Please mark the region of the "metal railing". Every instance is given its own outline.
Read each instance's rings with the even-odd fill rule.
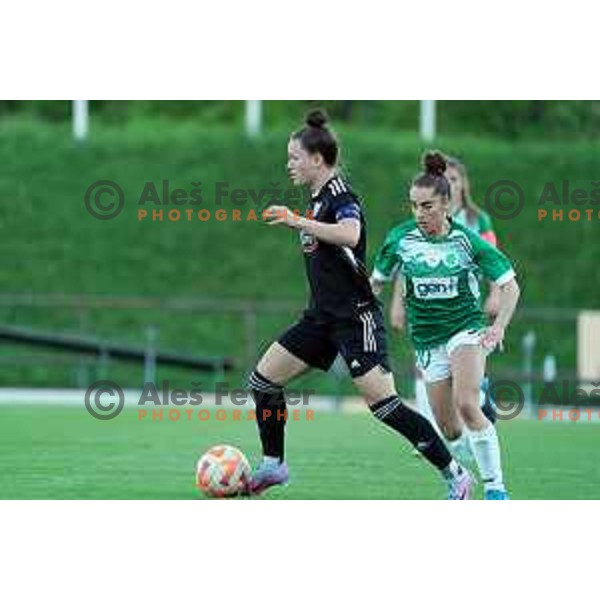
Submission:
[[[184,315],[200,316],[210,324],[219,315],[239,319],[239,324],[234,327],[236,336],[235,351],[236,367],[246,371],[255,363],[261,343],[265,342],[265,334],[258,331],[260,318],[277,316],[281,322],[291,323],[300,313],[303,307],[303,300],[242,300],[227,298],[215,298],[166,296],[162,297],[67,294],[0,293],[0,309],[25,310],[49,312],[63,310],[68,312],[77,337],[96,336],[93,313],[111,311],[140,314],[144,325],[145,348],[154,348],[158,334],[153,319],[157,310],[163,318]],[[515,327],[519,324],[523,333],[535,328],[541,335],[549,324],[574,336],[574,328],[580,309],[572,308],[520,308],[515,317]],[[526,336],[522,334],[523,349],[513,348],[510,365],[505,364],[497,375],[508,376],[525,384],[537,376],[539,370],[537,364],[543,358],[538,356],[534,365],[533,348],[528,349],[524,346]],[[51,356],[42,357],[38,354],[29,356],[0,356],[0,364],[8,364],[12,359],[18,364],[37,364],[54,361]],[[410,379],[413,366],[409,360],[397,361],[391,356],[393,368],[401,378]],[[561,365],[561,373],[576,379],[574,364],[570,370]],[[148,360],[148,352],[139,348],[135,360]],[[14,328],[14,322],[4,317],[5,333],[9,331],[6,327]],[[99,360],[102,356],[102,352],[93,351],[94,359]],[[111,333],[111,345],[120,336]],[[144,315],[153,311],[154,315],[146,320]],[[54,332],[64,336],[64,329]]]

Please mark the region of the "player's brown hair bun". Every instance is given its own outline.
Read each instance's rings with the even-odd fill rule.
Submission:
[[[314,109],[309,112],[306,116],[305,121],[306,125],[317,128],[323,128],[328,121],[327,115],[323,110],[319,109]]]
[[[331,167],[336,166],[339,153],[339,145],[335,135],[331,129],[327,126],[328,122],[328,117],[324,110],[320,109],[313,109],[306,115],[303,128],[293,133],[291,137],[300,141],[305,150],[310,154],[320,153],[324,160],[325,164]]]
[[[418,175],[413,181],[413,186],[418,187],[433,188],[436,194],[446,198],[450,198],[450,186],[448,181],[445,176],[445,172],[447,167],[447,160],[441,152],[437,151],[429,151],[422,157],[423,172]]]
[[[443,176],[447,167],[447,162],[444,156],[439,151],[432,151],[426,153],[423,158],[423,166],[425,174],[435,177]]]

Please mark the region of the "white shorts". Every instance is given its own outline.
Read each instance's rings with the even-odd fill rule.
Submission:
[[[416,365],[422,371],[424,379],[426,383],[432,383],[444,380],[451,377],[451,373],[450,356],[458,347],[468,345],[480,346],[482,334],[481,330],[470,329],[456,334],[445,343],[439,346],[425,350],[416,350]],[[486,356],[491,350],[484,350]]]

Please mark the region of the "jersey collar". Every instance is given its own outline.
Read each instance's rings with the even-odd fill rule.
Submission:
[[[448,216],[447,219],[449,227],[447,234],[443,236],[433,236],[429,235],[419,228],[422,236],[429,242],[435,243],[438,242],[442,242],[448,239],[455,228],[455,223],[454,219],[450,216]]]
[[[334,173],[317,191],[312,193],[311,196],[313,201],[315,201],[320,195],[323,191],[328,185],[330,183],[336,178],[340,176],[336,173]]]

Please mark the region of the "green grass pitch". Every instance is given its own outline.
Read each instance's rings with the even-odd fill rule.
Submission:
[[[96,421],[81,408],[64,406],[23,406],[10,405],[0,407],[0,497],[16,499],[195,499],[199,497],[194,486],[194,466],[199,456],[212,445],[226,443],[240,447],[253,462],[258,457],[258,443],[254,423],[215,420],[167,422],[139,421],[136,409],[125,409],[119,417],[110,421]],[[414,457],[407,443],[365,414],[324,413],[316,412],[313,422],[302,420],[288,424],[288,458],[292,479],[289,487],[270,491],[263,497],[282,499],[435,499],[443,497],[445,490],[437,475],[424,461]],[[521,420],[499,423],[507,482],[514,499],[541,499],[600,498],[600,474],[596,459],[600,425],[588,423],[548,423]]]

